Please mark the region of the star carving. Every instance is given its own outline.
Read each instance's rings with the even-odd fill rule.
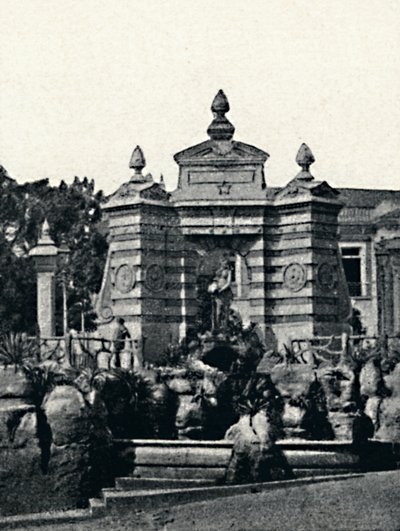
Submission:
[[[232,185],[224,181],[223,183],[217,186],[219,190],[219,195],[229,195]]]

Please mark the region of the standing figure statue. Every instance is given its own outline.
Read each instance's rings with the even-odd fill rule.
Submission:
[[[231,287],[232,277],[232,273],[230,264],[228,260],[224,259],[218,269],[212,282],[208,287],[208,291],[212,297],[212,315],[211,319],[212,323],[212,332],[218,331],[226,331],[227,329],[230,306],[233,298]]]

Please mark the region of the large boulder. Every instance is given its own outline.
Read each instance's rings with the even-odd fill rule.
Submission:
[[[29,399],[32,394],[32,389],[30,384],[21,368],[13,366],[0,366],[0,399],[9,398],[24,398]]]
[[[372,358],[365,363],[361,369],[359,377],[360,385],[360,394],[365,396],[369,398],[375,397],[381,395],[384,387],[384,382],[380,365],[379,358]]]
[[[355,385],[355,374],[353,370],[349,365],[344,364],[340,364],[335,367],[327,366],[322,366],[317,372],[318,378],[326,395],[328,411],[339,412],[354,411],[358,408],[356,402],[359,397]]]
[[[237,423],[229,428],[224,438],[233,441],[233,447],[232,456],[227,469],[226,478],[226,484],[248,483],[261,482],[292,477],[292,474],[283,455],[274,444],[276,431],[271,423],[265,410],[261,410],[254,415],[247,414],[242,416]]]
[[[46,492],[41,465],[42,454],[37,431],[37,420],[34,406],[25,403],[21,400],[9,400],[1,399],[0,404],[0,515],[8,515],[23,512],[34,512],[38,510],[38,496],[45,496]]]
[[[111,476],[111,447],[112,441],[111,434],[107,427],[107,414],[103,403],[96,393],[89,402],[75,387],[67,385],[56,387],[46,398],[43,405],[44,418],[43,423],[43,430],[48,430],[50,434],[48,447],[44,449],[46,461],[44,464],[48,478],[49,490],[49,496],[52,508],[66,509],[85,506],[89,497],[95,494],[103,486],[109,483]]]
[[[307,396],[309,395],[311,387],[315,378],[312,365],[306,364],[278,364],[271,370],[271,379],[282,397],[284,404],[282,419],[286,437],[306,437],[307,434],[303,426],[307,411]]]
[[[308,393],[311,385],[314,380],[314,371],[312,365],[304,364],[282,364],[284,363],[275,365],[270,374],[271,375],[271,379],[283,398],[287,397],[295,400],[301,397],[305,397]]]
[[[398,363],[392,372],[384,377],[385,384],[391,395],[391,396],[385,398],[381,401],[379,409],[379,428],[376,434],[376,438],[382,440],[394,442],[400,442],[400,363]]]
[[[391,396],[394,397],[400,397],[400,363],[398,363],[393,370],[393,371],[388,374],[384,377],[384,381],[386,386],[390,392]]]
[[[186,378],[183,376],[179,376],[172,378],[168,383],[168,387],[174,392],[178,394],[191,394],[193,390],[193,386],[191,382]]]
[[[214,439],[218,438],[213,432],[214,421],[217,402],[214,397],[209,397],[201,390],[193,395],[179,395],[178,407],[176,417],[176,426],[178,433],[178,438],[183,439]]]
[[[87,444],[91,435],[90,431],[91,425],[91,411],[82,394],[79,390],[71,386],[65,385],[56,387],[46,398],[43,405],[43,409],[52,433],[52,443],[57,446],[69,445],[74,443]]]
[[[227,378],[222,372],[215,368],[210,367],[197,360],[190,360],[187,368],[185,372],[181,372],[169,379],[168,384],[169,389],[174,392],[176,401],[176,418],[175,425],[178,438],[183,439],[217,439],[222,438],[226,430],[221,427],[221,420],[218,407],[218,388],[222,380]]]
[[[400,401],[398,396],[383,399],[380,405],[379,416],[379,421],[380,425],[375,438],[385,441],[400,442]]]
[[[365,403],[364,408],[364,412],[371,420],[373,424],[375,432],[379,430],[381,422],[381,406],[384,399],[392,394],[392,392],[387,386],[383,377],[380,359],[381,358],[375,357],[368,360],[361,369],[359,377],[360,385],[360,393]]]
[[[41,407],[37,401],[34,406],[21,398],[0,399],[0,515],[63,509],[70,509],[85,506],[89,497],[97,494],[101,487],[110,485],[112,470],[112,443],[111,434],[107,427],[106,409],[95,393],[85,396],[73,386],[65,385],[56,387],[47,395]]]
[[[153,406],[151,412],[153,418],[154,434],[156,438],[165,439],[175,438],[176,434],[175,420],[178,407],[178,395],[173,391],[162,381],[156,381],[153,385],[152,395],[153,401]]]

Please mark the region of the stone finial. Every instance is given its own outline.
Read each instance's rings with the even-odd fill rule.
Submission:
[[[213,140],[231,140],[233,136],[235,129],[234,127],[225,116],[225,115],[230,109],[229,103],[227,98],[223,91],[219,90],[212,103],[211,108],[214,118],[207,130],[209,137]]]
[[[164,189],[165,191],[165,185],[164,178],[163,174],[160,174],[160,178],[159,183],[160,187]]]
[[[45,218],[42,224],[38,243],[43,244],[51,244],[53,245],[54,243],[50,235],[50,227],[47,218]]]
[[[40,260],[42,256],[52,257],[56,257],[58,253],[57,247],[56,247],[54,242],[50,235],[50,229],[49,224],[46,218],[45,218],[41,226],[38,241],[36,246],[29,251],[29,255],[36,259]],[[49,267],[51,270],[53,266],[51,262],[44,264],[44,267]]]
[[[46,237],[48,237],[50,233],[50,227],[47,218],[45,218],[42,225],[41,230],[41,238],[48,236]]]
[[[315,162],[315,158],[310,148],[304,143],[302,143],[298,151],[296,158],[296,163],[301,167],[301,171],[299,173],[296,177],[297,179],[312,180],[313,178],[309,170],[310,166]]]
[[[230,109],[229,102],[225,94],[222,90],[219,90],[212,103],[211,108],[212,112],[217,114],[221,113],[221,115],[223,115],[227,113]]]
[[[133,151],[130,161],[129,166],[130,168],[134,169],[135,173],[141,175],[142,171],[146,164],[145,158],[142,149],[137,145]]]

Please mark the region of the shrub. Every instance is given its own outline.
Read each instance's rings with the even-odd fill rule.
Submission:
[[[9,365],[14,365],[16,370],[23,365],[26,360],[34,360],[39,361],[40,357],[40,351],[38,343],[35,339],[30,339],[23,333],[15,333],[11,332],[10,334],[4,335],[0,338],[0,363],[7,367]]]
[[[153,436],[155,429],[152,420],[152,410],[154,406],[153,391],[153,387],[150,381],[141,375],[124,369],[116,368],[116,369],[101,371],[93,377],[93,386],[99,393],[107,409],[110,429],[115,437],[126,438],[144,438]]]

